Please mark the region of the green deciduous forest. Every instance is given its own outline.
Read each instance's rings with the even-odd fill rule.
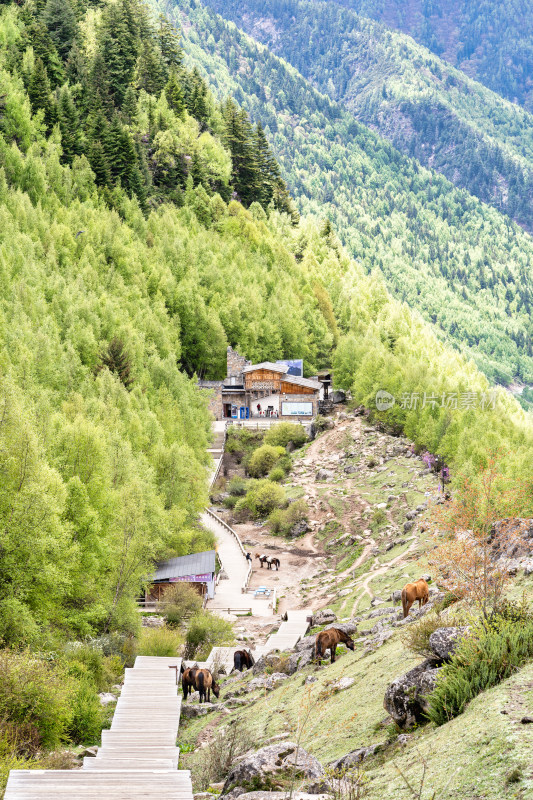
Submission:
[[[405,432],[420,447],[442,455],[455,476],[474,476],[497,451],[504,474],[526,485],[523,513],[531,513],[533,418],[502,387],[493,392],[492,381],[533,380],[531,309],[531,239],[514,223],[398,152],[315,89],[293,69],[199,5],[185,5],[169,19],[133,0],[85,1],[33,0],[0,5],[0,668],[0,790],[10,768],[73,766],[57,748],[95,742],[109,721],[97,695],[115,685],[142,642],[137,601],[158,560],[212,548],[216,543],[198,520],[208,500],[211,429],[208,399],[196,380],[224,378],[229,344],[253,361],[303,358],[307,375],[333,366],[336,384],[349,390],[393,433]],[[281,442],[267,440],[267,462],[254,465],[257,473],[281,481],[289,460]],[[203,643],[227,641],[229,624],[198,611],[196,634]],[[151,630],[143,641],[150,652],[175,654],[181,632]],[[399,400],[386,415],[375,408],[377,390],[391,391]],[[452,394],[478,398],[477,408],[438,401]],[[420,407],[400,402],[405,394],[434,399]]]
[[[342,4],[368,17],[380,20],[390,27],[403,31],[447,61],[463,69],[467,74],[484,83],[487,87],[533,111],[533,96],[530,78],[533,67],[533,9],[528,0],[504,0],[494,3],[484,0],[451,0],[445,3],[440,3],[433,0],[415,0],[407,5],[400,0],[341,0]]]
[[[207,4],[292,64],[320,90],[352,112],[356,119],[376,130],[400,150],[444,175],[453,183],[507,214],[529,231],[533,230],[533,118],[527,112],[475,82],[403,34],[393,31],[334,2],[270,0],[248,0],[244,3],[211,0]]]
[[[178,6],[165,6],[176,20],[186,23],[183,45],[191,63],[201,66],[215,90],[222,96],[230,88],[236,98],[263,126],[301,213],[330,218],[345,246],[366,272],[381,271],[391,292],[438,327],[457,348],[465,350],[490,379],[506,384],[516,377],[528,383],[533,375],[532,323],[531,316],[533,245],[531,237],[504,216],[403,155],[314,88],[291,67],[201,4],[185,0]]]

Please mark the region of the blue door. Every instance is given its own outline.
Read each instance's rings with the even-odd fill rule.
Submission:
[[[240,414],[240,419],[244,419],[245,417],[245,408],[241,406],[239,410]]]

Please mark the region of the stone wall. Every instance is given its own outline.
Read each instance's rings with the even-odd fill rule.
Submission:
[[[235,350],[228,346],[227,351],[227,378],[236,377],[241,377],[243,368],[251,364],[252,363],[242,356]]]
[[[222,391],[223,381],[210,381],[200,380],[198,383],[199,388],[207,393],[208,393],[208,406],[209,410],[217,420],[221,419],[223,414],[222,395]]]

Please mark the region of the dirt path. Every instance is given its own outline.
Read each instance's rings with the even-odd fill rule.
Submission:
[[[352,617],[356,615],[358,606],[366,593],[372,600],[375,596],[370,587],[372,580],[378,576],[384,574],[393,566],[397,564],[409,554],[412,550],[416,549],[419,541],[415,538],[407,550],[384,565],[365,574],[366,576],[361,587],[362,590],[353,604],[350,616]]]
[[[418,541],[414,540],[405,551],[384,564],[376,564],[375,558],[405,540],[402,529],[406,512],[421,501],[415,498],[435,491],[436,479],[432,476],[421,479],[425,464],[413,455],[410,441],[379,431],[362,418],[350,416],[345,419],[336,419],[332,428],[310,443],[300,457],[297,453],[286,485],[291,497],[303,499],[307,505],[311,530],[300,538],[291,541],[272,534],[267,525],[251,521],[241,524],[232,521],[230,511],[221,513],[237,532],[245,548],[253,554],[263,551],[280,559],[281,565],[279,572],[261,567],[254,558],[251,590],[263,586],[276,590],[279,614],[290,608],[307,607],[320,608],[338,596],[338,587],[357,569],[366,566],[355,601],[350,598],[346,613],[355,613],[364,597],[373,598],[372,580],[396,566],[416,548]],[[241,626],[256,637],[268,633],[266,621],[258,621],[258,625],[250,619]],[[352,563],[336,572],[337,565],[349,557],[354,548],[362,546],[362,552]],[[242,476],[242,469],[232,461],[232,474]],[[317,480],[318,470],[325,470],[324,478]],[[376,525],[378,511],[382,518]]]

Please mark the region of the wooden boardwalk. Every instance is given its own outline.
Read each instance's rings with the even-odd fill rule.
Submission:
[[[181,701],[177,691],[177,680],[181,663],[181,658],[137,657],[134,668],[126,669],[124,683],[114,714],[110,730],[102,730],[102,744],[94,758],[85,758],[81,770],[11,770],[5,794],[5,800],[47,800],[73,798],[84,800],[144,800],[155,796],[160,800],[192,800],[193,796],[189,770],[178,770],[179,751],[176,741],[180,717]]]

